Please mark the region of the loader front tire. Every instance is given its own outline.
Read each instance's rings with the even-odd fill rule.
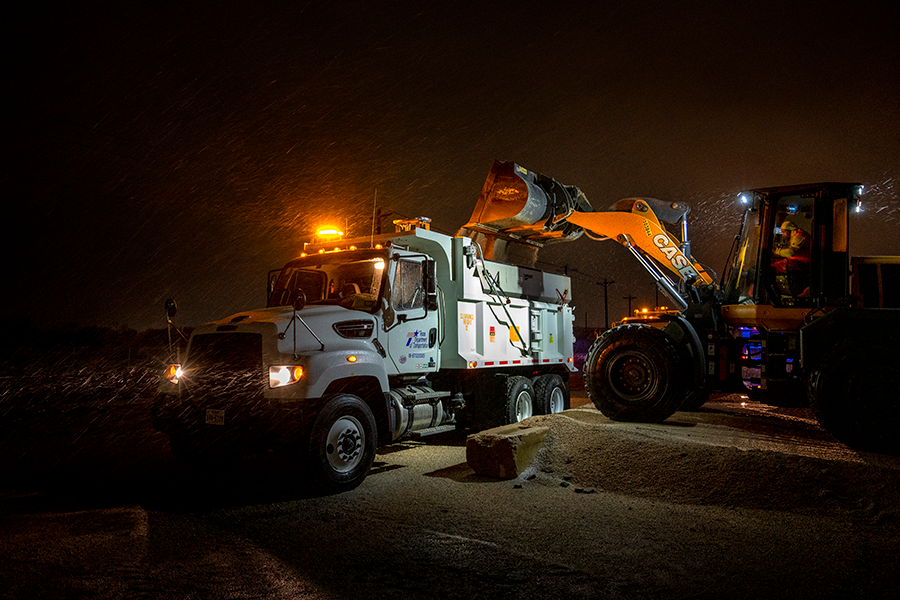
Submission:
[[[625,325],[607,330],[591,346],[584,364],[585,385],[588,395],[595,405],[604,415],[613,420],[637,422],[661,422],[678,410],[686,395],[686,385],[677,348],[671,339],[661,330],[645,325]]]

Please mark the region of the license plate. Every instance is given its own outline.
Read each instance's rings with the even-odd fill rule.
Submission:
[[[205,423],[213,425],[224,425],[225,421],[225,410],[217,409],[207,409],[205,417]]]

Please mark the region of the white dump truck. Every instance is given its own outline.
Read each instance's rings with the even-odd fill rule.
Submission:
[[[452,430],[466,423],[486,427],[515,422],[535,414],[558,412],[569,407],[569,374],[576,371],[573,359],[573,320],[569,277],[498,261],[519,243],[533,249],[549,241],[575,238],[582,232],[558,218],[587,205],[580,192],[510,163],[494,163],[471,220],[456,237],[431,231],[428,218],[395,221],[396,232],[353,239],[331,239],[305,245],[303,254],[270,274],[266,308],[242,311],[193,330],[184,359],[169,365],[153,410],[154,427],[169,435],[172,452],[185,463],[218,465],[257,448],[295,450],[306,457],[320,482],[335,492],[354,488],[364,479],[373,462],[376,448],[407,436],[420,436]],[[518,216],[494,223],[484,210],[501,201],[514,186],[530,198]]]

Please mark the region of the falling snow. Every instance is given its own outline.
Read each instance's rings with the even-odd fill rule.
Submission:
[[[394,218],[428,214],[438,230],[454,233],[470,214],[492,159],[509,160],[582,189],[597,209],[634,195],[690,202],[694,256],[720,273],[739,220],[734,195],[742,189],[826,180],[857,181],[866,184],[865,211],[854,220],[854,252],[899,254],[893,232],[900,214],[896,185],[900,165],[896,6],[883,3],[848,10],[822,5],[812,14],[777,3],[694,11],[680,4],[648,10],[587,4],[564,8],[495,3],[475,9],[462,1],[430,6],[405,2],[346,10],[327,2],[290,4],[277,9],[227,2],[213,9],[185,4],[167,8],[92,4],[23,17],[21,54],[30,60],[3,84],[16,109],[7,145],[15,154],[1,181],[15,208],[5,221],[17,240],[8,310],[36,327],[69,322],[142,329],[164,325],[162,303],[170,296],[179,300],[181,323],[196,324],[263,302],[266,273],[298,253],[317,225],[329,220],[353,234],[368,234],[375,203]],[[582,240],[544,251],[542,268],[571,271],[578,316],[593,327],[603,323],[598,305],[577,299],[597,297],[597,282],[608,278],[612,316],[623,317],[627,294],[648,305],[656,288],[620,247]]]

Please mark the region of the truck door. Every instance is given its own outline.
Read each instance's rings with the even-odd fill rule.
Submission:
[[[438,369],[439,359],[438,332],[438,312],[427,298],[428,283],[425,276],[431,277],[426,268],[427,258],[423,255],[405,255],[395,254],[391,261],[389,306],[393,314],[388,327],[387,335],[389,356],[397,373],[402,374],[434,372]]]

